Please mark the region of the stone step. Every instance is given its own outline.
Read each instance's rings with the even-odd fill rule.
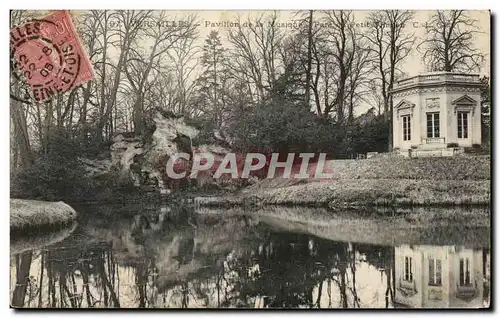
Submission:
[[[426,149],[420,148],[418,149],[412,150],[411,155],[411,157],[450,157],[458,154],[463,153],[463,148],[453,148],[431,149]]]
[[[418,149],[424,149],[428,150],[439,149],[443,149],[447,148],[447,144],[439,143],[440,144],[435,143],[437,144],[421,144]]]

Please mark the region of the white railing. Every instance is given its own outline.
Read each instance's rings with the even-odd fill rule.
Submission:
[[[418,78],[416,77],[412,77],[410,78],[409,78],[398,81],[397,82],[395,86],[404,86],[417,83]]]
[[[439,74],[435,74],[437,75],[424,75],[418,76],[418,82],[428,82],[437,81],[441,80],[441,75]]]
[[[456,73],[454,74],[450,74],[451,78],[454,80],[469,82],[479,82],[479,75],[475,74],[460,74]]]
[[[444,137],[428,138],[424,138],[426,137],[422,138],[422,144],[443,144],[445,143],[445,139]]]
[[[447,81],[460,82],[466,82],[470,83],[471,82],[478,83],[480,82],[478,74],[453,73],[449,72],[444,72],[441,73],[424,74],[400,80],[395,83],[394,88],[398,88],[410,85],[421,83],[443,82]]]

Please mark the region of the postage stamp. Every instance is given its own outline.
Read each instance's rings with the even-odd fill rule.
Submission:
[[[36,19],[14,28],[10,31],[10,43],[11,55],[15,60],[14,66],[25,75],[27,83],[31,86],[33,97],[37,102],[43,102],[51,99],[54,95],[65,92],[76,86],[80,85],[93,78],[94,72],[90,60],[81,43],[71,16],[66,10],[55,12],[41,19]]]

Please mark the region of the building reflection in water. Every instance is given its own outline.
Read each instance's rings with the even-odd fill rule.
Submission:
[[[483,296],[484,282],[489,275],[485,261],[489,259],[489,254],[480,249],[476,249],[453,246],[440,246],[420,245],[416,246],[402,245],[395,248],[395,297],[394,302],[396,306],[400,305],[418,308],[438,308],[483,307]]]

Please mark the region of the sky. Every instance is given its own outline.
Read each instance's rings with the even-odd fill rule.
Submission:
[[[266,11],[210,11],[197,11],[196,13],[201,23],[199,29],[200,39],[202,42],[211,30],[217,30],[223,35],[230,27],[229,22],[235,20],[240,15],[243,21],[249,16],[256,16]],[[483,67],[480,72],[481,75],[489,75],[490,69],[490,12],[486,10],[469,10],[470,17],[476,20],[479,32],[476,36],[476,47],[482,51],[486,56],[486,60]],[[425,23],[430,19],[430,15],[435,11],[419,10],[415,12],[415,17],[405,28],[410,32],[414,32],[417,44],[426,34]],[[422,62],[421,54],[413,49],[412,53],[408,56],[402,69],[408,76],[413,76],[426,71],[425,67]],[[296,11],[279,11],[280,15],[280,26],[291,32],[290,23],[297,19]],[[354,11],[355,20],[361,30],[367,27],[363,25],[370,11]],[[172,14],[178,17],[186,16],[187,12],[178,11]]]
[[[200,22],[198,43],[200,47],[211,30],[217,30],[221,35],[222,43],[230,46],[225,38],[227,30],[231,28],[230,22],[236,20],[240,16],[243,22],[249,17],[253,17],[271,11],[228,11],[204,10],[202,11],[171,11],[168,16],[175,21],[182,21],[189,15],[195,14]],[[490,71],[490,12],[487,10],[468,10],[469,16],[477,21],[478,31],[476,38],[475,45],[479,49],[487,56],[485,62],[480,72],[481,75],[489,75]],[[425,23],[429,20],[434,11],[428,10],[416,10],[414,19],[405,27],[409,33],[413,32],[416,38],[416,43],[419,43],[426,35]],[[421,54],[414,49],[406,59],[402,69],[409,76],[417,75],[426,71],[425,67],[422,62]],[[287,32],[293,32],[289,25],[298,19],[297,11],[279,11],[279,25]],[[367,27],[363,24],[371,11],[364,11],[358,10],[354,12],[355,21],[360,31]],[[83,11],[72,11],[77,16]]]

